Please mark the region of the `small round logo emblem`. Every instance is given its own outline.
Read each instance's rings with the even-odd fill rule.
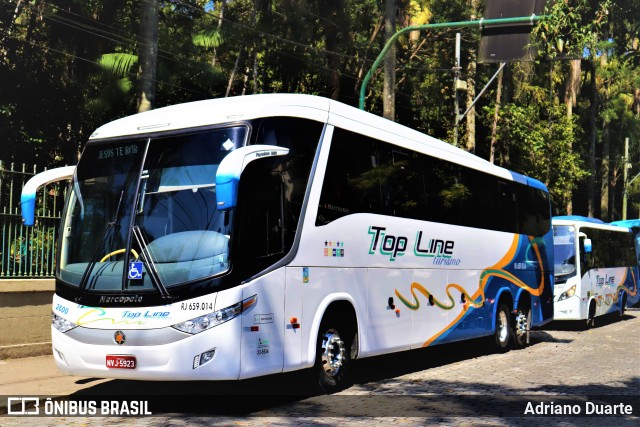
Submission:
[[[126,341],[126,337],[124,333],[125,332],[118,330],[120,331],[116,331],[114,335],[114,340],[116,344],[121,345],[125,343]]]

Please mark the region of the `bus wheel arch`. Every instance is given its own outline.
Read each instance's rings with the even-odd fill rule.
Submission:
[[[347,300],[337,300],[330,303],[325,309],[317,330],[314,349],[313,380],[322,393],[332,393],[342,390],[350,385],[351,361],[357,357],[358,349],[358,326],[356,312],[351,302]]]

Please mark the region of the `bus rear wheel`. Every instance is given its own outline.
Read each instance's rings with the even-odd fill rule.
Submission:
[[[625,311],[626,307],[626,299],[627,301],[626,293],[622,296],[621,303],[619,310],[619,319],[622,319],[624,316]]]
[[[353,328],[348,327],[335,319],[331,318],[323,321],[320,327],[317,340],[316,362],[314,367],[314,371],[317,376],[317,384],[321,392],[326,393],[333,393],[342,390],[348,386],[351,357],[351,345],[354,338]]]
[[[529,343],[530,338],[529,334],[531,326],[531,310],[525,307],[524,309],[518,309],[515,314],[514,318],[514,322],[513,339],[515,348],[522,348],[526,347]]]
[[[589,306],[589,310],[587,320],[586,319],[586,324],[587,328],[592,328],[596,326],[596,304],[594,300],[592,300]]]
[[[495,347],[500,352],[505,352],[509,349],[509,345],[511,338],[512,331],[510,317],[510,311],[508,305],[504,303],[500,305],[496,314],[496,323],[494,337]]]

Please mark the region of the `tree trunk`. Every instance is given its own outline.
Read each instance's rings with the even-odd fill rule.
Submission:
[[[600,170],[601,183],[600,194],[600,218],[604,221],[608,222],[610,213],[609,208],[609,197],[610,193],[609,189],[611,180],[610,179],[610,128],[607,123],[603,123],[602,144],[602,158]]]
[[[395,73],[396,61],[396,49],[394,43],[387,52],[384,63],[384,77],[383,100],[383,117],[393,121],[395,118],[395,83],[396,77]],[[385,0],[385,40],[389,40],[396,32],[396,0]]]
[[[490,153],[489,160],[491,164],[495,163],[495,151],[497,143],[497,126],[499,118],[499,113],[501,102],[502,93],[503,73],[504,69],[499,72],[498,77],[496,94],[496,98],[494,110],[494,114],[491,131]]]
[[[226,7],[226,0],[222,0],[220,3],[220,9],[218,21],[217,26],[217,30],[219,36],[221,32],[221,30],[222,24],[224,19],[224,15]],[[211,63],[212,67],[215,67],[217,62],[217,50],[215,46],[213,50],[213,55]]]
[[[158,50],[158,30],[159,8],[158,0],[145,0],[141,5],[141,15],[138,42],[138,60],[139,66],[137,76],[137,112],[142,112],[154,109],[156,89],[157,56]]]
[[[476,54],[475,50],[471,50],[470,53],[471,60],[468,61],[467,70],[467,85],[466,106],[465,110],[471,106],[476,96],[475,87],[476,63],[475,58]],[[466,116],[466,150],[472,153],[475,152],[476,145],[475,138],[476,140],[475,131],[475,106],[472,106]],[[501,71],[498,85],[502,83],[502,73]]]
[[[467,89],[466,106],[465,111],[471,106],[476,96],[475,85],[477,57],[477,48],[471,48],[468,53],[467,76]],[[475,107],[475,106],[470,109],[465,118],[466,120],[466,150],[475,154],[476,144],[475,108]],[[471,13],[470,20],[474,20],[478,14],[480,0],[469,0],[468,3]]]
[[[344,0],[330,0],[321,3],[321,16],[325,19],[324,38],[327,51],[334,52],[341,50],[341,40],[342,28],[339,28],[343,25],[344,19],[343,15],[345,9]],[[340,72],[341,66],[339,56],[329,53],[327,57],[327,86],[328,97],[337,101],[340,97],[340,88],[341,76]]]
[[[591,90],[590,123],[590,139],[589,162],[589,167],[590,175],[588,179],[588,187],[587,191],[588,195],[588,216],[593,217],[596,215],[595,202],[597,192],[596,185],[597,187],[596,176],[598,172],[596,169],[596,153],[597,131],[598,99],[596,75],[596,65],[594,61],[591,61],[592,70],[591,71]]]
[[[244,49],[244,45],[241,45],[235,62],[234,67],[230,75],[227,88],[225,95],[225,97],[228,97],[231,91],[233,84],[233,82],[237,73],[239,68],[242,55]]]
[[[581,59],[569,60],[570,70],[569,75],[565,84],[564,103],[565,104],[567,117],[571,118],[573,114],[573,109],[576,105],[577,99],[580,87],[581,65]],[[572,197],[574,196],[570,194],[567,206],[567,214],[571,215],[573,210]],[[571,151],[572,147],[570,147]]]
[[[13,27],[15,23],[16,23],[20,13],[20,10],[23,0],[18,0],[15,7],[14,12],[9,25],[8,29],[3,32],[0,41],[0,47],[2,54],[5,59],[8,57],[8,53],[6,46],[6,42],[7,38],[11,37]]]
[[[384,16],[380,16],[369,40],[367,47],[363,52],[363,56],[367,52],[373,43],[381,28],[384,22]],[[354,95],[359,98],[359,87],[362,81],[363,77],[365,73],[365,67],[366,66],[362,65],[358,68],[356,84],[354,87]]]

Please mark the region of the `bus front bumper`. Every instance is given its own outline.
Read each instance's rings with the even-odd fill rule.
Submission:
[[[168,342],[148,338],[155,330],[103,330],[83,328],[63,333],[52,327],[52,341],[53,353],[58,369],[62,372],[70,375],[109,378],[170,381],[191,380],[237,380],[240,374],[240,322],[238,318],[208,330],[194,335],[168,330],[161,336],[174,335]],[[116,338],[117,332],[123,332],[125,337]],[[183,336],[175,338],[176,333]],[[121,345],[115,341],[124,341]]]

